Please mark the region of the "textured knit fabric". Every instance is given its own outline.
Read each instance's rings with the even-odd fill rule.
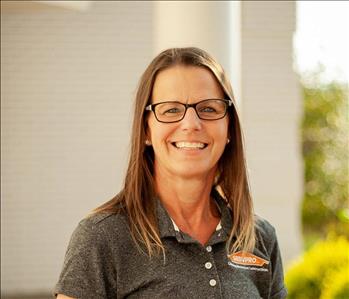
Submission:
[[[214,196],[221,213],[221,222],[207,243],[203,246],[187,234],[180,231],[169,216],[162,204],[158,200],[157,212],[160,235],[166,250],[165,258],[161,255],[149,258],[146,253],[139,251],[130,235],[126,216],[121,214],[98,214],[81,221],[72,236],[66,254],[63,269],[54,292],[81,299],[118,298],[223,298],[249,299],[258,298],[268,298],[277,299],[286,297],[286,292],[283,281],[283,272],[280,254],[274,228],[266,221],[257,216],[256,222],[257,244],[253,254],[264,261],[263,265],[247,265],[242,258],[235,260],[228,257],[225,246],[232,226],[231,211],[218,193],[214,191]]]

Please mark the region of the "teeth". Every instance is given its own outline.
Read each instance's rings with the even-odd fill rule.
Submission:
[[[205,147],[205,144],[204,143],[196,142],[176,142],[175,145],[177,148],[197,148],[201,149]]]

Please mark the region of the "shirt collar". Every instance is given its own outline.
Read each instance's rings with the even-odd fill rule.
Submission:
[[[230,209],[227,203],[218,192],[217,190],[213,189],[211,194],[216,203],[221,214],[221,220],[216,229],[216,232],[213,234],[209,243],[214,242],[225,241],[228,237],[231,231],[232,227],[232,214]],[[157,204],[157,215],[159,231],[161,238],[171,237],[175,237],[180,242],[184,242],[186,243],[190,241],[185,238],[185,234],[180,231],[178,227],[175,223],[171,218],[159,199],[160,198],[156,198]]]

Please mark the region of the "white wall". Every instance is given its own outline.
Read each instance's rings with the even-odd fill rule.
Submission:
[[[151,4],[144,2],[93,2],[89,6],[71,9],[26,1],[22,2],[1,2],[1,89],[2,159],[1,172],[2,176],[1,243],[1,294],[50,291],[58,278],[69,237],[80,219],[92,209],[113,196],[121,185],[128,154],[131,106],[138,79],[152,57],[153,51],[153,38],[152,34],[153,12]]]

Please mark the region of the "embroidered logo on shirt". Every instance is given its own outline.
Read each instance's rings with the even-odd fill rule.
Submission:
[[[267,271],[269,270],[263,266],[270,264],[268,263],[270,262],[253,254],[248,252],[239,251],[230,255],[228,255],[229,260],[228,264],[236,268],[240,268],[244,269],[262,271]]]

